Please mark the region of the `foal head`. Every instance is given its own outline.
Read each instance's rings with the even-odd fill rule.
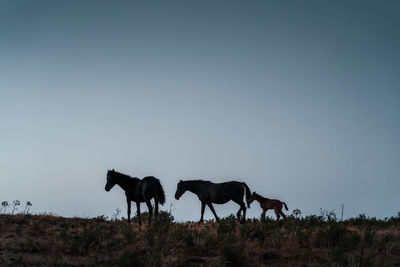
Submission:
[[[186,191],[187,190],[182,180],[181,179],[177,185],[177,189],[175,195],[175,197],[178,201],[179,199]]]
[[[251,203],[256,199],[257,195],[255,191],[254,191],[251,196],[249,202],[250,203]]]
[[[107,175],[107,182],[105,188],[105,189],[107,192],[111,190],[114,185],[116,184],[115,173],[114,169],[110,170],[108,170]]]

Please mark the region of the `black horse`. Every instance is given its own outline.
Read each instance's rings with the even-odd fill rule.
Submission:
[[[243,216],[241,220],[241,224],[245,221],[246,211],[246,207],[243,198],[246,191],[246,201],[249,209],[250,207],[250,200],[251,194],[250,190],[246,184],[241,182],[232,181],[223,183],[213,183],[209,181],[198,180],[194,180],[184,181],[181,180],[177,186],[177,190],[174,197],[178,200],[187,190],[197,195],[202,204],[201,209],[201,217],[199,222],[203,222],[203,216],[206,205],[208,205],[215,217],[217,222],[219,222],[219,219],[213,207],[212,203],[221,204],[226,203],[231,200],[240,205],[240,209],[237,213],[238,220],[240,220],[241,211],[243,211]]]
[[[131,201],[136,202],[138,219],[139,219],[139,224],[141,224],[140,210],[140,203],[145,202],[147,206],[149,211],[149,215],[148,222],[150,225],[153,209],[150,200],[154,197],[155,207],[155,213],[156,219],[158,214],[158,206],[159,202],[162,206],[165,202],[165,194],[163,189],[160,183],[159,179],[152,176],[148,176],[141,179],[135,177],[131,177],[127,175],[117,172],[113,169],[114,170],[108,170],[107,175],[107,181],[105,189],[108,193],[115,184],[120,186],[125,192],[128,207],[127,211],[128,217],[128,221],[130,224],[131,205]]]

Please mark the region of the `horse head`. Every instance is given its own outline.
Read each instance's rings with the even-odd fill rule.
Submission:
[[[186,189],[182,180],[181,179],[177,185],[177,189],[175,195],[175,197],[178,201],[180,197],[185,193],[187,189]]]
[[[108,170],[107,175],[107,182],[105,188],[105,189],[107,192],[111,190],[112,188],[116,183],[114,175],[115,174],[115,170],[113,168],[112,170]]]

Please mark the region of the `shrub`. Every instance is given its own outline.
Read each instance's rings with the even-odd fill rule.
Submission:
[[[224,263],[228,266],[239,266],[245,261],[245,257],[244,252],[243,254],[244,249],[243,245],[234,245],[234,243],[230,242],[225,242],[222,248],[221,253],[222,254]]]
[[[365,229],[364,234],[364,241],[367,246],[371,246],[373,244],[373,240],[376,233],[377,232],[373,230],[369,227]]]
[[[306,216],[302,221],[304,226],[309,227],[313,227],[325,225],[324,224],[323,216],[309,215],[310,216]]]
[[[308,247],[310,244],[311,232],[307,230],[303,230],[300,228],[299,227],[296,231],[296,236],[297,240],[302,247]]]
[[[327,229],[320,228],[317,232],[316,236],[316,240],[320,247],[321,246],[337,247],[344,248],[350,248],[355,246],[361,241],[361,237],[358,233],[347,230],[347,228],[344,224],[338,223],[331,223]]]
[[[174,241],[182,241],[188,246],[193,246],[194,243],[193,230],[188,229],[188,226],[176,230],[171,233],[172,236]]]
[[[142,266],[146,265],[146,251],[142,250],[144,251],[127,251],[121,254],[121,255],[118,260],[118,266]]]
[[[218,231],[217,229],[218,236],[219,238],[223,238],[230,235],[234,232],[236,231],[237,221],[234,215],[232,214],[228,216],[228,217],[220,219],[218,226]]]
[[[243,239],[255,239],[261,242],[265,242],[264,241],[268,235],[268,233],[267,224],[258,222],[253,222],[255,223],[249,223],[241,226],[240,230],[240,234]]]

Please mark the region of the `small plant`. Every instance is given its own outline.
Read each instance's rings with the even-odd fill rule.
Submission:
[[[322,218],[329,222],[335,222],[337,221],[337,217],[335,211],[335,210],[328,211],[328,210],[320,208],[320,213]]]
[[[344,208],[344,204],[342,202],[341,207],[341,221],[343,221]]]
[[[28,202],[27,200],[26,205],[24,209],[24,212],[22,213],[27,214],[29,213],[29,210],[32,205],[32,204],[29,200]]]
[[[292,213],[295,218],[298,219],[301,217],[301,213],[300,209],[294,209]]]
[[[7,213],[6,212],[7,208],[9,205],[7,201],[3,201],[1,204],[1,212]]]
[[[113,214],[111,219],[114,221],[117,221],[119,218],[121,211],[121,209],[117,208],[116,211],[117,212]]]
[[[14,200],[13,202],[13,206],[11,214],[15,214],[13,213],[17,210],[17,206],[21,205],[20,204],[20,201],[18,200]]]
[[[94,217],[93,219],[100,222],[105,222],[108,218],[108,217],[104,215],[99,215],[101,216]]]

